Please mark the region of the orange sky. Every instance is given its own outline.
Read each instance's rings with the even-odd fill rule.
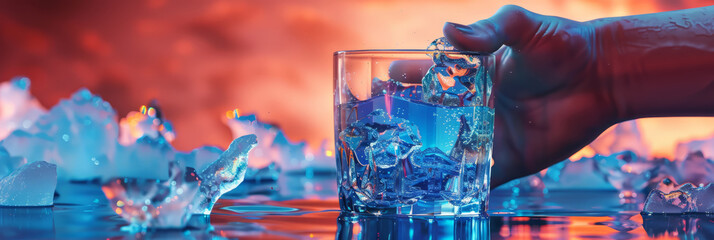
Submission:
[[[708,5],[714,1],[562,0],[496,1],[473,0],[429,1],[356,1],[329,1],[325,0],[287,1],[270,0],[260,1],[175,1],[157,0],[101,1],[79,0],[56,3],[37,0],[0,2],[0,79],[6,80],[15,75],[26,75],[32,79],[32,91],[45,106],[51,106],[83,85],[109,101],[122,116],[155,98],[161,103],[165,114],[175,125],[177,132],[176,147],[186,150],[206,143],[225,147],[230,141],[230,131],[222,123],[221,118],[227,109],[240,108],[242,113],[256,112],[259,119],[281,125],[291,140],[306,140],[315,145],[332,136],[332,52],[338,50],[374,48],[423,48],[432,40],[441,35],[441,27],[445,21],[469,23],[489,16],[505,3],[517,4],[536,12],[579,20],[654,12]],[[713,135],[714,120],[707,118],[640,121],[644,136],[656,155],[670,154],[677,140]]]

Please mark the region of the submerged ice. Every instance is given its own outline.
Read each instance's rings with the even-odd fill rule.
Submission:
[[[470,110],[455,108],[447,110],[399,98],[391,99],[391,114],[381,108],[377,108],[346,126],[338,135],[342,166],[341,185],[344,193],[352,194],[365,206],[378,208],[411,205],[421,200],[431,202],[447,200],[452,204],[458,206],[470,203],[486,185],[488,181],[484,178],[489,164],[490,148],[485,144],[490,144],[491,132],[478,132],[477,129],[487,129],[487,127],[479,127],[477,123],[492,124],[492,115],[486,109]],[[431,130],[426,116],[433,116],[432,111],[445,111],[442,113],[463,117],[454,119],[454,123],[444,122],[440,123],[458,129],[445,133],[454,133],[454,136]],[[382,97],[376,97],[349,108],[359,112],[361,107],[370,106],[383,101]],[[416,115],[403,115],[414,111],[419,108],[422,119]]]

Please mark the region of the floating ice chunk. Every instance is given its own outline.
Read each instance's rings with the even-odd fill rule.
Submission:
[[[27,163],[26,159],[22,157],[16,157],[10,156],[10,155],[4,147],[0,146],[0,178],[4,177],[8,175],[12,172],[19,168]]]
[[[334,173],[336,171],[335,164],[335,156],[334,145],[329,145],[327,141],[323,141],[318,149],[314,151],[307,146],[305,148],[306,163],[302,166],[306,169],[310,169],[314,172],[330,173]]]
[[[185,227],[193,211],[192,201],[197,194],[201,181],[192,168],[185,168],[178,162],[172,162],[170,168],[170,178],[165,180],[158,179],[121,177],[111,179],[102,185],[102,190],[108,199],[111,207],[119,215],[131,224],[139,229],[154,228],[181,228]]]
[[[687,182],[691,183],[695,185],[701,185],[710,183],[714,181],[714,164],[710,160],[706,159],[700,150],[687,155],[687,157],[683,160],[678,168],[679,169],[678,173],[679,177],[678,179],[682,182]]]
[[[677,143],[675,153],[675,158],[679,160],[684,159],[689,155],[696,152],[701,152],[705,156],[710,157],[714,156],[714,136],[710,136],[709,138],[700,139],[687,142],[681,142]]]
[[[641,136],[639,128],[637,124],[637,120],[632,120],[630,121],[622,122],[607,130],[589,145],[597,154],[606,156],[625,151],[630,151],[641,158],[648,159],[649,157],[649,148]]]
[[[533,196],[543,196],[548,191],[545,184],[544,185],[543,177],[540,173],[536,173],[525,177],[513,180],[499,187],[499,188],[510,189],[512,196],[520,196],[524,195]]]
[[[49,206],[53,205],[53,199],[57,181],[57,176],[56,165],[43,161],[27,163],[0,180],[0,206]]]
[[[133,111],[128,113],[126,117],[121,119],[119,124],[120,128],[120,134],[119,143],[120,143],[126,146],[132,144],[137,140],[145,136],[155,139],[160,137],[165,139],[166,141],[171,142],[175,139],[175,134],[171,123],[165,119],[163,117],[157,102],[154,99],[148,106],[142,105],[139,112]]]
[[[256,136],[251,134],[235,139],[226,151],[222,153],[218,159],[203,170],[199,175],[201,180],[200,193],[194,199],[192,205],[194,206],[193,212],[199,214],[210,214],[212,208],[216,201],[225,193],[235,188],[243,181],[248,163],[249,153],[258,143]]]
[[[28,130],[37,119],[47,111],[40,104],[29,92],[30,80],[25,77],[14,77],[11,81],[0,83],[0,139],[7,137],[13,131],[17,129],[22,130]]]
[[[638,192],[642,191],[651,177],[656,169],[653,163],[638,157],[634,152],[628,151],[617,153],[607,156],[595,155],[596,165],[606,180],[621,192],[620,196],[623,200],[628,199],[634,199]]]
[[[107,169],[115,153],[118,134],[118,127],[115,113],[109,104],[98,97],[93,95],[87,89],[81,89],[72,95],[71,99],[63,99],[46,114],[41,116],[27,132],[15,131],[3,141],[3,146],[14,156],[25,156],[29,162],[44,160],[57,164],[57,170],[59,179],[84,180],[91,180],[101,176],[103,170]],[[28,145],[19,144],[18,141],[28,141]]]
[[[595,159],[591,158],[582,158],[582,159],[575,161],[566,160],[552,166],[547,169],[543,180],[548,190],[616,190],[610,183],[606,181],[599,169],[595,165]]]

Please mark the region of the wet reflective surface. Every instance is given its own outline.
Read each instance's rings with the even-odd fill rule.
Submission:
[[[703,215],[671,216],[644,216],[639,214],[638,206],[621,206],[616,192],[551,192],[542,197],[522,195],[515,198],[503,191],[494,191],[491,197],[489,218],[455,218],[357,217],[339,212],[337,199],[329,193],[335,191],[334,176],[308,178],[293,176],[281,179],[276,182],[246,184],[226,195],[217,203],[210,217],[193,216],[188,228],[180,230],[156,230],[143,233],[133,233],[124,227],[128,224],[112,211],[97,184],[65,184],[58,187],[59,196],[54,207],[40,208],[0,208],[0,239],[236,239],[404,239],[408,238],[425,239],[610,239],[655,238],[714,239],[714,218]]]

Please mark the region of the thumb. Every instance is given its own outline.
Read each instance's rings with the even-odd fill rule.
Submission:
[[[453,46],[460,50],[480,52],[493,52],[499,49],[503,44],[517,49],[526,43],[534,34],[541,25],[540,15],[531,12],[521,7],[513,5],[507,5],[502,7],[491,17],[477,22],[470,25],[464,25],[448,22],[444,26],[443,31],[445,36]]]

